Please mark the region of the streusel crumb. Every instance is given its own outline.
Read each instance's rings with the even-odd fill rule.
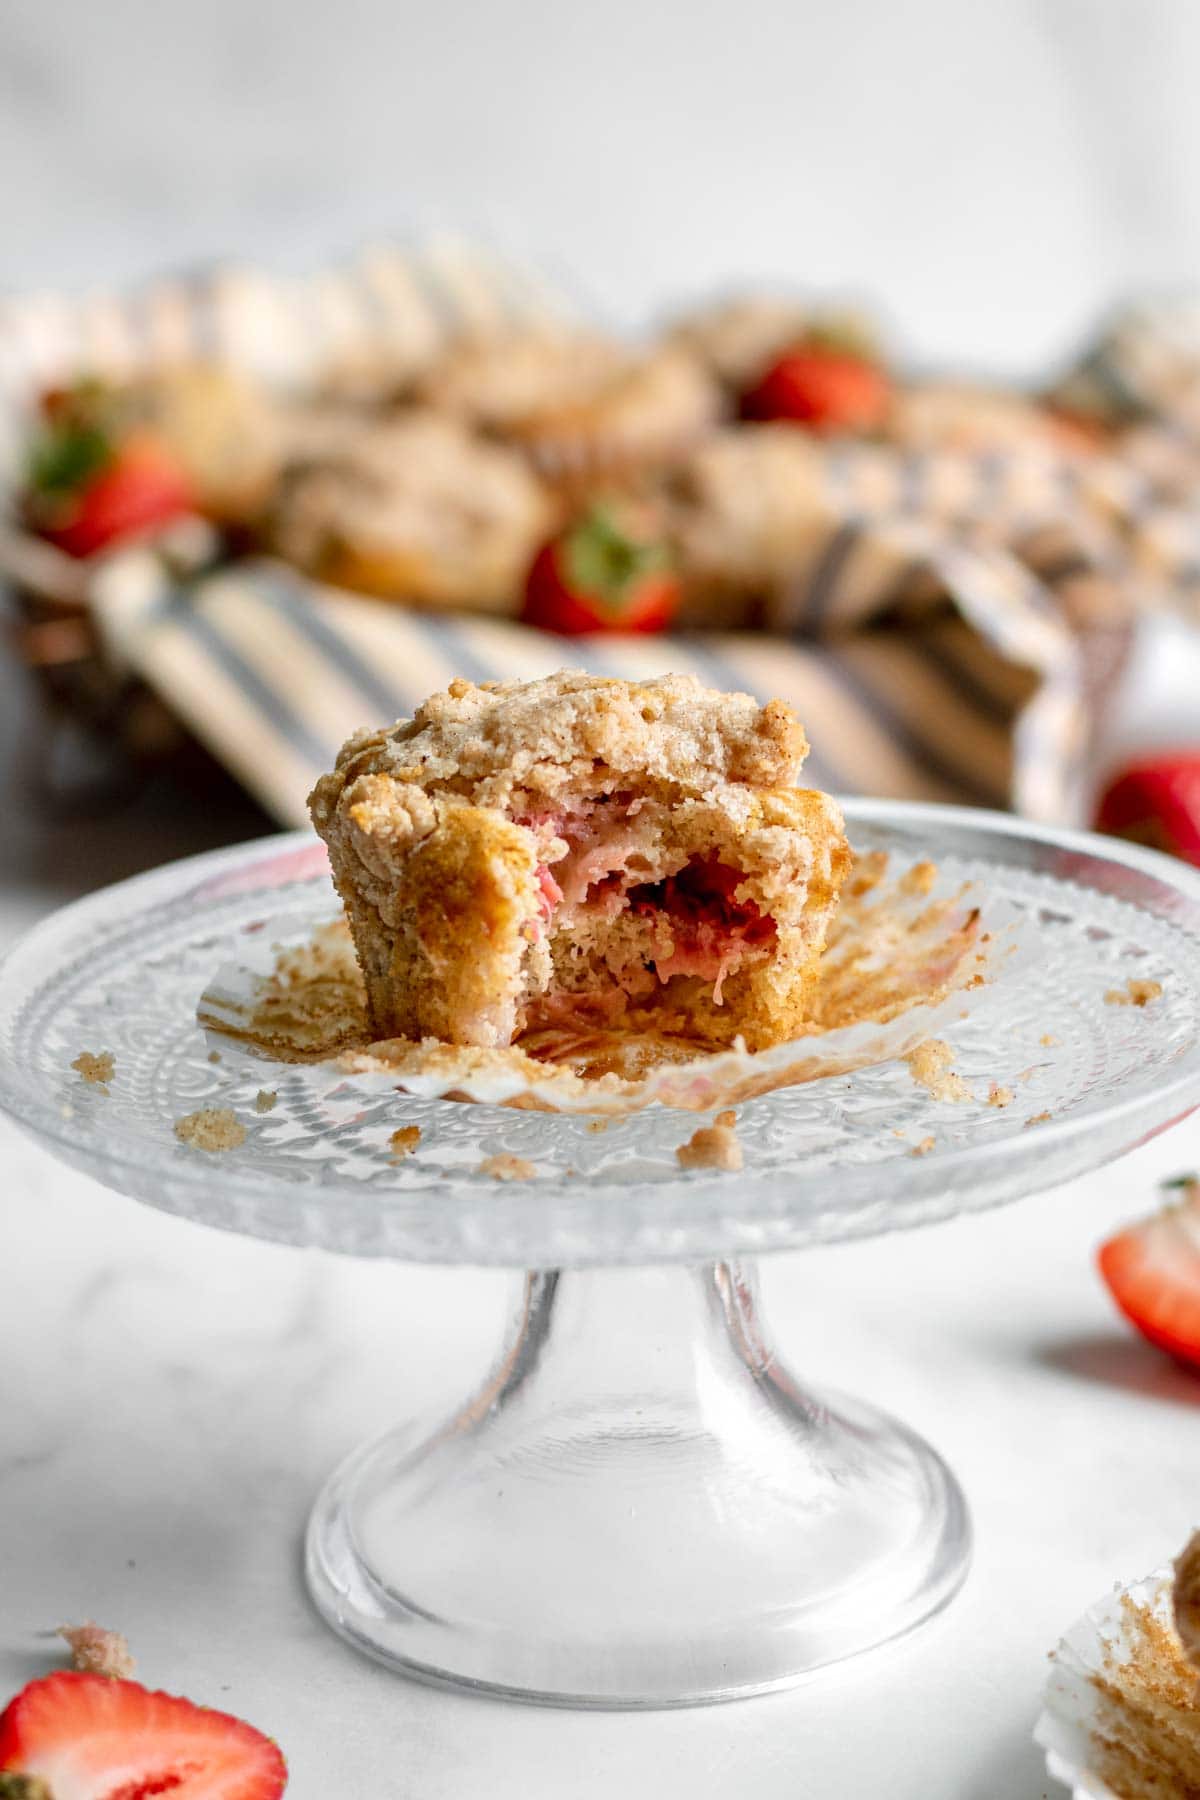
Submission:
[[[1025,1123],[1026,1127],[1048,1122],[1052,1119],[1053,1115],[1050,1111],[1043,1111],[1026,1119]]]
[[[1106,992],[1104,998],[1107,1004],[1114,1005],[1144,1007],[1161,996],[1163,989],[1159,981],[1129,978],[1124,989],[1111,989]]]
[[[954,1054],[944,1041],[935,1039],[924,1041],[902,1059],[907,1063],[915,1083],[925,1089],[934,1100],[955,1103],[971,1100],[973,1095],[969,1084],[949,1067]]]
[[[83,1051],[73,1061],[70,1066],[73,1070],[77,1071],[85,1082],[106,1089],[113,1078],[115,1071],[115,1054],[109,1051],[94,1053]]]
[[[183,1143],[208,1152],[222,1152],[240,1147],[246,1139],[246,1129],[230,1108],[212,1107],[202,1109],[177,1119],[174,1125],[175,1134]]]
[[[1052,1033],[1047,1033],[1042,1035],[1039,1041],[1043,1047],[1053,1047],[1058,1045],[1060,1041],[1058,1037]]]
[[[415,1151],[420,1141],[421,1135],[420,1127],[413,1125],[398,1128],[392,1133],[389,1140],[392,1156],[399,1157],[409,1155]]]
[[[479,1166],[479,1173],[489,1175],[500,1181],[528,1180],[536,1177],[536,1166],[528,1160],[512,1153],[497,1153],[483,1159]]]
[[[989,1086],[987,1103],[990,1107],[1001,1108],[1007,1107],[1015,1099],[1013,1088],[992,1081]]]
[[[914,1156],[923,1156],[929,1154],[935,1147],[936,1141],[933,1136],[927,1136],[911,1149],[910,1154]]]
[[[900,885],[900,891],[907,894],[926,895],[932,891],[938,873],[936,864],[926,859],[913,865],[902,878]]]
[[[713,1169],[736,1172],[743,1168],[743,1151],[735,1130],[736,1114],[730,1109],[716,1115],[712,1126],[699,1128],[687,1142],[676,1147],[676,1156],[683,1169]]]
[[[136,1665],[127,1640],[121,1633],[106,1629],[90,1620],[76,1626],[65,1625],[58,1628],[58,1634],[71,1648],[71,1667],[78,1671],[96,1674],[117,1680],[125,1680],[134,1677]]]
[[[213,1048],[208,1054],[207,1060],[210,1064],[219,1065],[222,1061],[221,1053]]]
[[[278,1095],[276,1091],[259,1089],[254,1102],[256,1112],[260,1114],[268,1113],[274,1109],[278,1100]]]
[[[591,1133],[602,1133],[608,1130],[609,1124],[609,1120],[604,1117],[599,1117],[588,1121],[586,1129]]]

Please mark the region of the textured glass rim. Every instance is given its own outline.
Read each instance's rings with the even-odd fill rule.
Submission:
[[[1129,1146],[1200,1105],[1200,1040],[1184,1054],[1180,1070],[1109,1101],[1039,1125],[1038,1173],[997,1196],[983,1181],[978,1196],[969,1187],[1014,1153],[1013,1136],[939,1150],[935,1158],[864,1164],[825,1160],[814,1167],[747,1169],[736,1175],[692,1173],[653,1186],[658,1230],[632,1250],[639,1261],[686,1255],[744,1248],[757,1226],[774,1235],[760,1249],[880,1233],[922,1220],[905,1217],[923,1202],[941,1199],[940,1216],[977,1209],[1048,1186],[1115,1154],[1070,1159],[1070,1151],[1103,1124],[1130,1123]],[[292,1233],[247,1220],[245,1232],[342,1249],[333,1217],[345,1206],[369,1207],[403,1225],[404,1248],[371,1252],[422,1258],[420,1218],[432,1203],[448,1209],[462,1204],[441,1180],[390,1191],[334,1181],[315,1189],[241,1166],[232,1158],[176,1160],[148,1139],[100,1153],[82,1141],[24,1070],[0,1064],[0,1107],[56,1154],[116,1189],[144,1199],[146,1177],[161,1176],[169,1188],[198,1200],[191,1211],[169,1191],[152,1205],[204,1220],[203,1195],[219,1186],[223,1200],[278,1201],[291,1190],[303,1205],[305,1228]],[[1157,852],[1092,833],[1037,825],[1000,813],[928,803],[850,799],[842,802],[849,823],[911,833],[933,860],[956,854],[955,836],[968,840],[965,851],[987,861],[991,842],[999,865],[1006,867],[1003,846],[1036,843],[1142,877],[1151,884],[1148,893],[1126,903],[1200,939],[1200,872]],[[65,946],[113,909],[127,918],[130,900],[150,905],[158,889],[165,901],[237,867],[277,860],[318,844],[313,834],[304,830],[268,836],[167,864],[68,904],[32,928],[0,958],[0,1004],[8,976],[21,958],[57,937]],[[552,1204],[565,1222],[583,1223],[578,1208],[627,1204],[632,1190],[628,1179],[593,1180],[580,1187],[543,1180],[505,1184],[490,1203],[507,1216],[505,1242]],[[424,1254],[434,1260],[489,1260],[450,1252],[431,1246]],[[815,1195],[815,1182],[825,1184],[837,1177],[838,1194]],[[823,1223],[806,1232],[803,1219],[816,1213]],[[499,1252],[492,1260],[511,1265],[521,1257]],[[329,1218],[313,1228],[313,1203]],[[702,1116],[680,1112],[681,1126]],[[1086,891],[1102,895],[1104,888],[1085,882]],[[672,1249],[672,1232],[686,1241]],[[726,1216],[711,1216],[718,1202]]]

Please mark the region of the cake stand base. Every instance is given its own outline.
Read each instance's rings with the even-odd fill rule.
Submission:
[[[686,1705],[769,1691],[908,1630],[948,1601],[966,1575],[971,1534],[961,1490],[935,1451],[897,1422],[855,1399],[808,1394],[778,1365],[758,1321],[753,1273],[744,1263],[529,1274],[500,1358],[480,1393],[432,1434],[398,1430],[353,1455],[325,1486],[312,1515],[307,1542],[307,1580],[320,1613],[353,1645],[399,1670],[432,1680],[546,1704],[623,1708]]]

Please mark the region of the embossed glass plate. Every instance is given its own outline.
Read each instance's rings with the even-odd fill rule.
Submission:
[[[655,1107],[590,1131],[588,1120],[408,1097],[378,1083],[347,1080],[326,1093],[284,1066],[211,1056],[193,1009],[207,981],[267,919],[305,930],[337,909],[319,849],[300,834],[198,858],[105,891],[47,920],[0,964],[0,1104],[59,1156],[117,1190],[209,1225],[362,1255],[527,1266],[510,1330],[487,1382],[449,1422],[401,1427],[349,1459],[319,1497],[308,1532],[308,1582],[319,1609],[345,1638],[397,1669],[541,1702],[618,1706],[675,1705],[771,1689],[910,1628],[950,1598],[966,1572],[971,1536],[956,1480],[929,1445],[866,1403],[801,1390],[765,1340],[748,1266],[710,1260],[915,1226],[1016,1198],[1104,1163],[1200,1104],[1200,875],[1147,851],[959,809],[855,802],[846,807],[852,840],[980,883],[1018,908],[1041,953],[947,1035],[974,1099],[939,1104],[896,1063],[773,1093],[740,1108],[741,1173],[682,1172],[674,1153],[698,1120]],[[248,1128],[244,1146],[216,1155],[179,1143],[172,1122],[207,1105],[231,1106]],[[536,1178],[502,1184],[478,1169],[483,1158],[506,1150],[535,1164]],[[87,1086],[69,1065],[83,1050],[115,1054],[110,1091]],[[418,1153],[397,1163],[387,1140],[409,1122],[422,1127]],[[1148,1005],[1113,1004],[1130,980],[1162,985]],[[279,1095],[272,1111],[255,1112],[260,1087]],[[988,1104],[993,1084],[1013,1094],[1007,1105]]]
[[[298,927],[328,919],[338,908],[319,850],[299,833],[190,860],[81,901],[42,924],[0,967],[0,1104],[75,1165],[146,1202],[225,1228],[364,1255],[537,1266],[656,1260],[797,1246],[922,1223],[1044,1187],[1106,1160],[1195,1103],[1200,1065],[1200,876],[1151,853],[961,810],[855,803],[846,808],[855,845],[935,858],[944,871],[976,879],[1024,908],[1042,951],[1036,971],[1007,985],[950,1035],[958,1067],[976,1093],[969,1105],[936,1103],[895,1063],[769,1095],[744,1105],[738,1119],[747,1165],[739,1176],[681,1172],[674,1151],[699,1121],[658,1107],[591,1131],[586,1120],[419,1099],[353,1081],[318,1101],[310,1084],[282,1065],[212,1060],[193,1013],[200,992],[221,961],[235,960],[241,934],[283,914]],[[173,1120],[203,1105],[231,1106],[249,1130],[244,1147],[215,1157],[176,1141]],[[108,1094],[85,1085],[69,1066],[80,1050],[114,1052],[117,1072]],[[507,1150],[534,1163],[538,1179],[504,1184],[477,1170],[483,1157]],[[1132,977],[1161,981],[1163,996],[1146,1008],[1106,1004],[1105,993]],[[422,1127],[418,1153],[398,1162],[388,1148],[391,1131],[410,1122]],[[1010,1106],[988,1105],[991,1083],[1013,1088]],[[253,1109],[260,1087],[279,1094],[270,1114]]]

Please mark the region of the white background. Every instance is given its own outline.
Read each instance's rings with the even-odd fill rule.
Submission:
[[[111,1197],[0,1129],[0,1695],[47,1665],[42,1628],[90,1612],[129,1631],[148,1680],[242,1712],[278,1734],[292,1761],[294,1800],[397,1800],[749,1796],[762,1800],[1037,1800],[1047,1787],[1029,1738],[1049,1645],[1091,1599],[1172,1554],[1200,1511],[1196,1384],[1141,1346],[1116,1319],[1090,1265],[1094,1245],[1114,1223],[1151,1205],[1153,1177],[1200,1162],[1200,1133],[1186,1125],[1103,1176],[982,1220],[772,1265],[766,1286],[782,1347],[806,1377],[841,1380],[898,1409],[945,1451],[968,1487],[979,1535],[976,1571],[952,1611],[917,1637],[776,1699],[681,1715],[589,1717],[506,1708],[409,1687],[356,1660],[319,1626],[300,1597],[298,1539],[314,1488],[350,1443],[435,1396],[454,1397],[487,1358],[503,1299],[494,1277],[356,1266],[206,1234]],[[1200,270],[1200,9],[1186,0],[1063,0],[682,4],[342,0],[337,6],[114,0],[105,6],[8,0],[0,16],[0,282],[13,288],[114,279],[228,253],[301,269],[373,236],[449,225],[541,262],[613,320],[635,324],[689,293],[762,277],[883,297],[903,343],[920,355],[1026,371],[1061,354],[1104,302],[1128,290],[1189,284]],[[70,894],[251,824],[243,815],[187,823],[160,807],[59,829],[33,825],[16,790],[24,711],[0,682],[0,943]],[[1143,705],[1121,729],[1132,740],[1154,729]]]
[[[607,317],[638,322],[682,296],[760,277],[882,297],[906,346],[923,357],[1028,369],[1060,354],[1114,294],[1194,282],[1200,254],[1200,10],[1189,0],[848,0],[817,6],[810,0],[592,0],[337,0],[107,0],[7,0],[0,12],[0,284],[78,284],[231,253],[300,268],[376,235],[451,225],[559,271]]]

